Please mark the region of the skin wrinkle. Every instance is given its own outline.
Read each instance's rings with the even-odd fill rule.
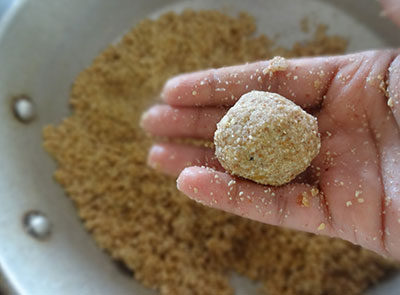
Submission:
[[[324,92],[320,97],[318,100],[318,113],[323,109],[325,105],[325,101],[324,97],[326,97],[329,93],[329,91],[334,80],[338,73],[340,69],[339,67],[335,67],[332,75],[327,83],[326,88]]]
[[[322,209],[324,210],[325,224],[329,226],[329,231],[333,231],[336,235],[337,233],[337,231],[335,225],[334,220],[330,211],[329,204],[326,197],[324,193],[322,193],[324,192],[320,193],[315,197],[318,197],[320,202],[319,202]]]
[[[192,131],[191,133],[194,134],[198,131],[196,130],[202,130],[200,125],[201,119],[201,110],[203,109],[198,109],[196,113],[195,111],[195,116],[192,121],[194,123],[191,125]]]
[[[333,81],[337,75],[340,69],[338,68],[340,67],[334,67],[333,73],[327,73],[331,75],[328,80],[326,86],[324,90],[324,92],[322,92],[318,98],[317,103],[317,109],[319,110],[318,113],[324,106],[324,97],[326,97],[329,91],[331,84],[332,86]]]
[[[342,68],[338,71],[338,75],[342,74],[343,77],[345,73],[353,78],[350,81],[346,82],[347,83],[342,82],[343,86],[342,87],[342,93],[347,93],[353,86],[354,88],[353,83],[357,85],[359,85],[359,89],[363,89],[364,84],[365,80],[364,76],[362,73],[365,67],[368,67],[368,68],[367,72],[371,72],[370,71],[369,65],[365,66],[363,62],[361,60],[353,70],[353,68],[352,64],[348,64]],[[362,103],[361,100],[363,97],[359,96],[357,100],[353,98],[355,105],[359,105]],[[351,69],[350,73],[349,73],[345,71],[349,68]],[[361,76],[361,81],[360,79],[358,76]],[[355,77],[357,78],[355,80],[354,77]],[[357,74],[360,73],[362,74]]]
[[[289,73],[295,72],[298,68],[298,65],[294,66],[289,63],[288,69],[281,71],[274,71],[271,76],[269,73],[263,76],[268,78],[263,80],[262,89],[266,89],[270,92],[279,93],[281,92],[279,87],[287,87],[282,83],[287,81],[288,78],[285,76]],[[301,107],[311,114],[315,116],[315,113],[311,110],[319,110],[321,105],[321,101],[323,101],[324,94],[320,96],[317,102],[313,103],[313,105],[301,105]],[[330,81],[327,83],[326,92],[329,89]],[[266,69],[269,65],[269,60],[266,64]],[[334,73],[331,78],[334,79]]]
[[[381,221],[380,228],[381,233],[380,238],[382,246],[382,249],[385,255],[390,255],[388,251],[387,242],[386,223],[387,225],[387,216],[384,212],[386,211],[386,193],[387,189],[383,181],[382,172],[382,149],[377,138],[375,133],[371,127],[371,119],[368,115],[368,111],[364,109],[364,111],[367,115],[368,130],[372,139],[373,139],[373,143],[375,147],[377,157],[378,169],[378,173],[381,177],[380,176],[381,198],[381,203],[380,214],[381,216],[380,221]],[[388,81],[386,79],[388,76],[389,71],[388,70],[390,66],[397,56],[393,54],[385,69],[384,81]],[[385,92],[379,89],[381,96],[382,100],[384,100],[386,105],[386,97]]]
[[[268,78],[265,80],[263,88],[266,89],[270,88],[269,92],[279,93],[279,85],[282,85],[281,81],[282,77],[284,79],[286,78],[284,78],[288,70],[284,70],[286,71],[277,71],[272,73],[272,75],[271,75],[268,73],[264,76]],[[268,60],[266,67],[267,69],[269,65],[269,61]]]
[[[239,213],[239,208],[238,203],[239,203],[238,199],[239,199],[238,193],[239,195],[239,190],[238,179],[234,178],[236,182],[236,183],[233,184],[233,188],[231,188],[230,195],[232,196],[232,200],[228,200],[228,202],[230,202],[234,204],[233,208],[235,208],[238,215]]]
[[[212,79],[207,79],[207,82],[210,88],[210,96],[211,100],[214,100],[215,97],[217,81],[219,80],[219,77],[217,75],[217,69],[212,69],[211,73],[210,74],[212,77]]]
[[[381,195],[381,207],[379,213],[380,211],[380,225],[379,227],[381,232],[380,233],[380,238],[382,249],[383,252],[387,255],[389,255],[386,244],[386,214],[383,213],[385,209],[385,190],[384,185],[382,179],[382,177],[380,177],[380,185],[382,194]],[[368,130],[373,141],[378,159],[377,158],[378,168],[378,174],[382,176],[381,163],[380,150],[376,141],[376,138],[370,126],[370,123],[368,119]]]
[[[382,245],[385,256],[389,256],[389,253],[387,245],[386,228],[386,223],[387,225],[386,218],[387,218],[385,213],[384,213],[386,209],[385,196],[386,195],[382,195],[381,200],[381,232],[382,230],[381,239]],[[379,169],[381,169],[380,166]]]
[[[267,89],[269,92],[280,93],[279,89],[280,88],[278,87],[283,85],[282,81],[286,81],[287,80],[286,76],[288,72],[295,71],[297,67],[298,66],[294,66],[292,70],[290,63],[288,67],[288,68],[284,70],[280,70],[272,72],[272,73],[268,72],[265,74],[263,74],[260,76],[268,79],[263,79],[262,89]],[[259,64],[266,69],[270,66],[270,61],[266,61]]]
[[[278,223],[276,223],[280,226],[283,226],[284,224],[284,217],[287,212],[286,213],[287,208],[287,204],[288,202],[287,198],[283,198],[281,194],[279,193],[277,193],[277,195],[275,197],[278,203],[277,210],[278,210],[277,214],[278,218]]]
[[[328,94],[331,86],[335,78],[339,71],[339,67],[335,67],[333,72],[327,83],[323,93],[322,92],[320,96],[318,99],[317,104],[315,107],[311,107],[305,108],[306,111],[314,116],[318,118],[318,116],[321,111],[324,107],[325,101],[324,96],[325,98]],[[320,134],[321,138],[322,141],[324,137],[327,137],[323,134]]]
[[[324,190],[320,183],[318,183],[318,187],[321,193],[317,197],[321,196],[320,201],[321,208],[324,208],[324,213],[325,219],[330,228],[338,235],[336,236],[341,236],[339,232],[336,227],[336,220],[332,214],[329,205],[329,201],[327,205],[327,196],[323,192]],[[336,120],[329,111],[325,109],[326,101],[323,97],[328,96],[332,85],[335,79],[340,71],[340,67],[335,67],[334,72],[327,85],[325,93],[321,97],[319,101],[319,108],[318,115],[323,109],[330,118],[332,122],[335,126],[334,130],[340,128]],[[328,136],[321,132],[321,141],[328,140]],[[325,169],[327,172],[331,166],[329,164]],[[356,236],[354,236],[354,237],[356,241]]]

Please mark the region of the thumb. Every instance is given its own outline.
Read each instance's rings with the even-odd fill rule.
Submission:
[[[383,10],[383,15],[387,17],[400,27],[400,0],[380,0]]]
[[[317,189],[305,184],[294,183],[279,187],[270,187],[257,184],[253,182],[231,176],[231,175],[208,168],[196,167],[189,167],[182,171],[177,181],[178,189],[194,200],[205,205],[268,224],[282,226],[294,229],[315,233],[320,233],[326,235],[334,236],[335,232],[331,226],[326,209],[324,197]]]

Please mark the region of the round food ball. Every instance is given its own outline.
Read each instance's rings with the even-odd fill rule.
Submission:
[[[242,96],[239,100],[226,114],[217,125],[217,129],[214,136],[214,141],[216,149],[216,155],[222,165],[228,172],[254,181],[261,184],[276,186],[282,185],[289,182],[306,169],[319,152],[320,142],[317,119],[306,112],[300,107],[279,94],[259,91],[252,91]]]

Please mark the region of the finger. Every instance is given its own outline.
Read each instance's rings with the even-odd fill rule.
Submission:
[[[192,166],[206,166],[223,172],[224,170],[216,158],[213,150],[208,148],[183,145],[171,143],[161,143],[153,146],[150,150],[148,157],[148,164],[153,168],[163,173],[174,176],[178,176],[179,174],[184,168]]]
[[[389,98],[387,102],[388,107],[390,108],[392,112],[398,126],[400,127],[400,87],[399,89],[400,81],[400,55],[398,55],[393,61],[390,66],[389,69],[389,77],[388,81],[389,83],[388,90]]]
[[[262,90],[278,93],[292,100],[297,104],[303,107],[314,107],[318,105],[338,67],[338,57],[319,57],[317,58],[308,58],[287,60],[287,67],[285,70],[273,72],[267,71],[270,61],[264,61],[243,65],[209,70],[188,74],[180,75],[169,80],[166,84],[162,92],[163,99],[169,104],[175,106],[216,106],[220,105],[231,106],[244,94],[252,90]]]
[[[396,24],[399,26],[400,26],[400,1],[398,0],[380,0],[381,3],[383,8],[382,14],[390,19]]]
[[[233,177],[225,173],[216,171],[208,168],[194,167],[189,167],[182,171],[177,181],[178,189],[196,201],[208,206],[220,209],[238,215],[269,224],[283,226],[299,230],[329,235],[333,235],[334,232],[326,219],[320,196],[316,189],[304,184],[289,184],[285,186],[273,188],[256,184],[251,182]]]
[[[185,137],[206,139],[208,140],[212,139],[216,128],[216,124],[219,122],[226,112],[226,110],[221,108],[176,108],[166,105],[157,105],[152,107],[142,115],[141,126],[148,132],[155,136],[178,137],[184,138]]]

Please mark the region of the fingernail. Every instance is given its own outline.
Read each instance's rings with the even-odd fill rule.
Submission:
[[[177,183],[177,189],[182,192],[183,192],[182,189],[183,189],[182,187],[182,183],[185,176],[185,170],[188,168],[186,168],[182,170],[176,181]]]
[[[149,109],[145,111],[142,115],[139,123],[141,128],[148,130],[152,128],[156,122],[159,117],[159,111],[158,106],[154,106]]]
[[[193,174],[190,167],[186,168],[184,168],[181,172],[177,179],[177,189],[182,192],[186,194],[187,192],[187,190],[183,184],[184,183],[186,178],[191,176]]]
[[[164,151],[163,147],[162,147],[158,145],[153,145],[150,150],[148,154],[147,163],[147,165],[156,170],[160,170],[160,162],[157,161],[158,155],[162,154]]]
[[[181,176],[182,172],[178,177],[176,181],[177,187],[178,190],[181,191],[182,191],[181,188]]]
[[[165,84],[162,90],[160,95],[162,100],[164,100],[165,101],[167,97],[167,93],[172,90],[176,88],[177,88],[180,83],[179,80],[180,82],[179,75],[168,80]]]
[[[146,126],[145,122],[148,118],[150,114],[150,110],[148,110],[144,112],[141,117],[139,122],[139,126],[143,129],[145,129],[145,124]]]
[[[177,87],[179,85],[180,77],[181,76],[177,76],[170,78],[166,83],[164,89],[168,88],[172,89]]]

